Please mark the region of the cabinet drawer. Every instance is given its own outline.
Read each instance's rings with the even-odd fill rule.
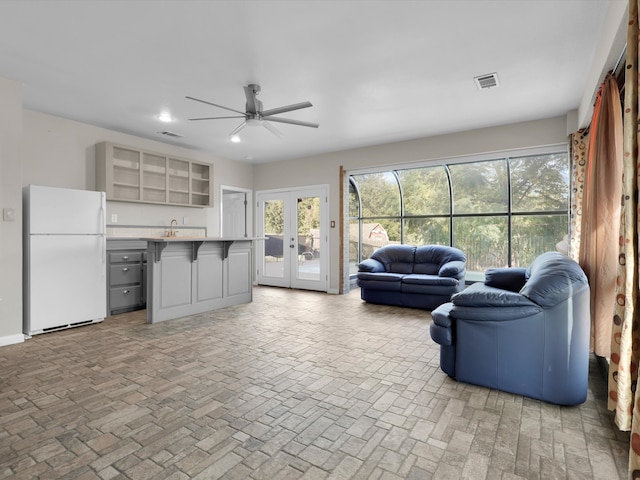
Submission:
[[[142,257],[142,252],[113,252],[109,254],[109,262],[112,263],[137,262],[140,262]]]
[[[129,287],[116,287],[110,289],[110,293],[109,306],[111,310],[122,308],[137,306],[141,304],[141,291],[140,286],[131,286]]]
[[[137,284],[141,282],[141,265],[139,264],[133,264],[111,265],[109,273],[109,280],[110,286],[129,284]]]

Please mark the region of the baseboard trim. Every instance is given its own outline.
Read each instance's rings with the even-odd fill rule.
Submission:
[[[0,347],[24,342],[25,338],[23,334],[15,334],[17,335],[12,335],[1,337],[0,338]]]

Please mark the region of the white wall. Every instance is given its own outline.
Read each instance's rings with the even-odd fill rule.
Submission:
[[[33,111],[24,110],[23,185],[38,184],[91,190],[95,190],[95,144],[105,140],[133,147],[213,164],[214,186],[214,208],[196,208],[116,202],[107,202],[107,220],[116,212],[119,225],[168,226],[171,218],[189,218],[188,225],[206,227],[210,236],[218,235],[220,227],[219,215],[220,185],[231,185],[242,188],[252,188],[253,167],[248,164],[222,159],[211,154],[129,135]]]
[[[347,171],[378,166],[388,166],[476,154],[565,143],[567,142],[566,129],[566,116],[463,132],[377,146],[356,149],[288,161],[256,165],[254,171],[254,187],[256,191],[309,185],[328,184],[330,189],[329,206],[329,219],[336,222],[336,227],[330,231],[330,291],[338,291],[340,287],[339,264],[340,178],[340,165]]]
[[[0,345],[22,341],[22,197],[21,135],[22,127],[22,89],[20,83],[0,78],[0,215],[5,208],[13,209],[15,216],[14,221],[5,221],[0,216]]]

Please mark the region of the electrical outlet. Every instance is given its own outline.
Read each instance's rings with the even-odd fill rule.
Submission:
[[[116,223],[118,222],[118,218],[117,214],[111,214],[111,223]]]
[[[188,225],[189,218],[186,216],[184,216],[183,219],[183,225]]]

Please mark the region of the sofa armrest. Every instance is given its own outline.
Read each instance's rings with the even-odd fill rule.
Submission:
[[[363,261],[358,264],[358,270],[361,272],[368,272],[372,273],[381,272],[385,272],[384,264],[374,259],[370,258]]]
[[[461,292],[457,293],[452,296],[451,301],[456,307],[482,308],[487,307],[495,308],[506,307],[523,307],[538,306],[526,297],[516,292],[492,287],[481,283],[474,283]]]
[[[438,275],[442,277],[455,277],[466,272],[466,263],[462,261],[450,261],[445,263],[441,266],[439,270]]]
[[[510,267],[512,268],[492,268],[485,271],[485,285],[518,293],[527,281],[526,268]]]

